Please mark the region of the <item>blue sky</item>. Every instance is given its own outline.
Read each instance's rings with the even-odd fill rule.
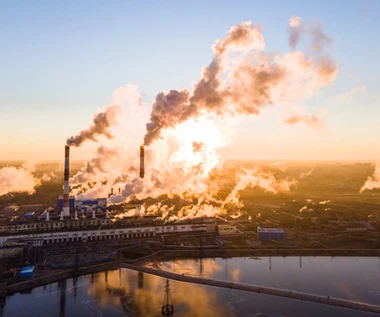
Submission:
[[[356,153],[352,158],[363,159],[380,159],[379,143],[380,139],[380,100],[379,61],[380,1],[263,1],[5,1],[0,1],[0,109],[1,157],[7,159],[29,156],[38,158],[46,144],[50,145],[52,153],[44,154],[46,158],[60,158],[62,145],[67,136],[74,134],[87,125],[98,108],[110,104],[113,90],[127,83],[139,84],[145,102],[150,103],[158,92],[174,88],[190,88],[192,83],[200,77],[201,68],[212,60],[211,46],[216,38],[222,38],[232,25],[248,20],[261,24],[266,43],[266,51],[289,52],[287,30],[289,16],[299,15],[303,21],[320,21],[324,31],[334,40],[328,51],[340,64],[340,73],[334,85],[324,89],[314,98],[306,103],[312,111],[321,107],[328,110],[327,121],[331,137],[315,136],[315,132],[306,132],[304,139],[293,139],[304,127],[285,130],[286,140],[280,142],[290,148],[297,147],[292,140],[298,140],[310,154],[300,158],[311,158],[314,146],[306,147],[311,139],[320,144],[330,144],[323,151],[333,150],[330,159],[346,158],[351,141]],[[274,117],[256,123],[248,122],[244,129],[267,154],[257,155],[257,151],[240,153],[237,149],[241,145],[237,139],[231,147],[232,151],[236,145],[236,156],[259,158],[281,158],[281,150],[269,149],[271,143],[284,136],[284,131]],[[358,94],[343,102],[336,99],[336,95],[347,92],[359,85],[367,86],[367,92]],[[289,151],[289,158],[298,158],[298,151]],[[269,134],[266,140],[258,140],[254,136]],[[63,118],[69,118],[69,124],[64,124]],[[346,147],[339,150],[341,143]]]

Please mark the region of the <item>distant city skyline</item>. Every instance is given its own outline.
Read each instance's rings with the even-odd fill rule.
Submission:
[[[380,160],[380,85],[378,78],[380,47],[378,40],[380,3],[376,1],[336,1],[324,2],[316,6],[300,1],[271,1],[263,3],[253,1],[163,2],[89,1],[62,3],[43,1],[3,1],[0,5],[0,36],[2,40],[0,90],[0,145],[1,160],[62,160],[66,139],[87,127],[91,122],[93,115],[105,106],[113,103],[113,92],[128,83],[138,84],[144,105],[150,106],[158,92],[191,87],[199,79],[202,68],[211,62],[213,54],[211,47],[216,39],[221,39],[232,26],[248,20],[261,25],[265,43],[265,52],[277,52],[283,54],[291,50],[288,43],[288,21],[291,16],[300,16],[302,20],[311,23],[319,21],[323,30],[333,40],[326,50],[339,64],[339,74],[332,84],[319,90],[312,98],[305,100],[296,107],[310,114],[317,114],[325,120],[324,129],[314,129],[302,123],[288,126],[283,123],[283,115],[276,104],[267,106],[259,116],[251,115],[238,123],[230,142],[219,151],[224,159],[311,160]],[[98,145],[89,142],[72,151],[72,160],[88,160]],[[124,142],[129,143],[134,136],[126,134]],[[133,143],[139,144],[143,141],[134,139]],[[130,155],[138,154],[137,148]]]

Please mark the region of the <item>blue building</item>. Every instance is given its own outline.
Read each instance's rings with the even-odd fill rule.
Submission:
[[[284,240],[284,230],[280,228],[265,228],[257,227],[257,231],[258,239],[262,241],[278,240],[280,241]]]
[[[63,208],[63,196],[59,196],[59,197],[57,201],[57,208],[58,210],[62,210]],[[75,206],[75,197],[71,196],[70,198],[69,196],[69,206],[70,210],[74,210]]]

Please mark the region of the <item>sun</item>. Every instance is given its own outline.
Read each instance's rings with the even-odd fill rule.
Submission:
[[[219,163],[219,158],[216,151],[219,148],[225,146],[226,143],[221,132],[221,128],[215,121],[210,118],[200,118],[198,119],[191,119],[178,126],[174,129],[173,134],[179,144],[178,150],[170,157],[172,163],[180,163],[188,165],[190,167],[202,164],[208,172]]]

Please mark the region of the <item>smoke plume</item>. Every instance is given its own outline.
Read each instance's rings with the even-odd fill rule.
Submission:
[[[259,114],[263,107],[270,104],[283,102],[297,95],[298,99],[305,92],[309,98],[317,90],[335,80],[338,70],[338,64],[330,58],[324,55],[306,58],[303,53],[299,51],[287,53],[283,56],[264,53],[265,42],[259,25],[254,25],[250,22],[245,22],[231,28],[224,39],[216,42],[213,47],[214,57],[210,65],[203,68],[201,79],[193,87],[192,93],[186,89],[180,90],[173,90],[159,93],[153,103],[149,121],[146,125],[147,131],[144,138],[145,145],[149,145],[161,137],[163,130],[174,127],[191,118],[196,118],[207,113],[215,116]],[[328,39],[318,26],[311,29],[313,40],[321,46]],[[289,27],[293,30],[301,26],[301,21],[292,16]],[[235,53],[239,52],[240,58],[233,59]]]
[[[72,185],[89,182],[95,179],[100,180],[104,178],[104,177],[108,177],[108,173],[110,172],[110,163],[117,158],[118,154],[119,154],[117,149],[110,149],[104,146],[99,146],[96,152],[96,157],[87,162],[83,168],[73,177],[70,180],[70,184]]]
[[[289,20],[288,30],[289,32],[289,46],[294,50],[295,50],[300,38],[301,32],[302,34],[303,29],[301,25],[301,18],[298,16],[292,16]]]
[[[284,123],[291,125],[298,124],[296,123],[302,122],[310,126],[315,129],[319,129],[323,127],[324,123],[322,119],[315,115],[307,116],[309,115],[292,115],[284,120]]]
[[[360,190],[360,193],[364,192],[366,190],[370,190],[378,188],[380,188],[380,162],[378,162],[377,164],[376,162],[375,169],[373,175],[368,177],[367,180]]]
[[[34,177],[32,173],[33,169],[28,166],[24,165],[18,168],[14,167],[4,167],[0,169],[0,196],[8,193],[17,192],[26,192],[29,194],[33,194],[35,191],[35,187],[40,184],[40,180]]]
[[[289,45],[293,51],[295,50],[303,34],[310,34],[312,39],[312,50],[319,52],[323,50],[325,46],[331,43],[332,39],[324,33],[322,29],[321,30],[321,25],[317,22],[310,24],[305,24],[307,25],[302,24],[301,18],[298,16],[292,16],[289,20],[288,26],[289,38]]]
[[[97,141],[97,136],[103,135],[110,140],[113,137],[110,131],[111,127],[116,124],[117,118],[120,114],[122,109],[119,105],[114,104],[106,107],[104,111],[97,114],[93,116],[93,122],[87,129],[83,130],[77,135],[71,137],[67,139],[67,145],[77,147],[87,140]]]
[[[297,183],[299,179],[282,179],[277,175],[257,169],[226,168],[221,157],[220,149],[228,144],[241,121],[252,115],[260,115],[263,110],[273,104],[287,110],[311,97],[322,88],[335,80],[338,72],[338,64],[320,50],[310,49],[312,56],[298,50],[283,54],[265,52],[265,42],[260,25],[245,22],[231,28],[223,39],[216,41],[212,47],[214,55],[210,63],[202,69],[201,76],[191,89],[174,89],[158,93],[150,108],[143,104],[137,86],[128,85],[117,90],[114,95],[114,102],[124,106],[126,116],[122,121],[123,132],[118,140],[117,133],[112,141],[120,140],[116,155],[97,153],[78,174],[73,177],[72,182],[84,183],[90,180],[109,180],[106,186],[94,185],[83,196],[93,197],[108,192],[111,186],[122,188],[121,192],[109,198],[112,203],[128,202],[135,199],[142,200],[148,198],[181,200],[180,204],[163,202],[144,208],[144,213],[161,213],[163,219],[174,220],[207,215],[226,215],[227,211],[236,216],[245,213],[239,196],[241,191],[248,187],[262,190],[273,194],[290,191]],[[301,23],[301,19],[293,17],[288,28],[300,28],[294,42],[294,49],[301,35],[310,35],[312,43],[318,42],[323,47],[327,42],[320,28],[312,32]],[[144,139],[146,172],[143,180],[139,176],[138,144],[126,149],[136,139]],[[292,115],[285,120],[288,125],[303,122],[315,127],[322,125],[317,116]],[[141,209],[128,212],[128,216],[141,214]]]

